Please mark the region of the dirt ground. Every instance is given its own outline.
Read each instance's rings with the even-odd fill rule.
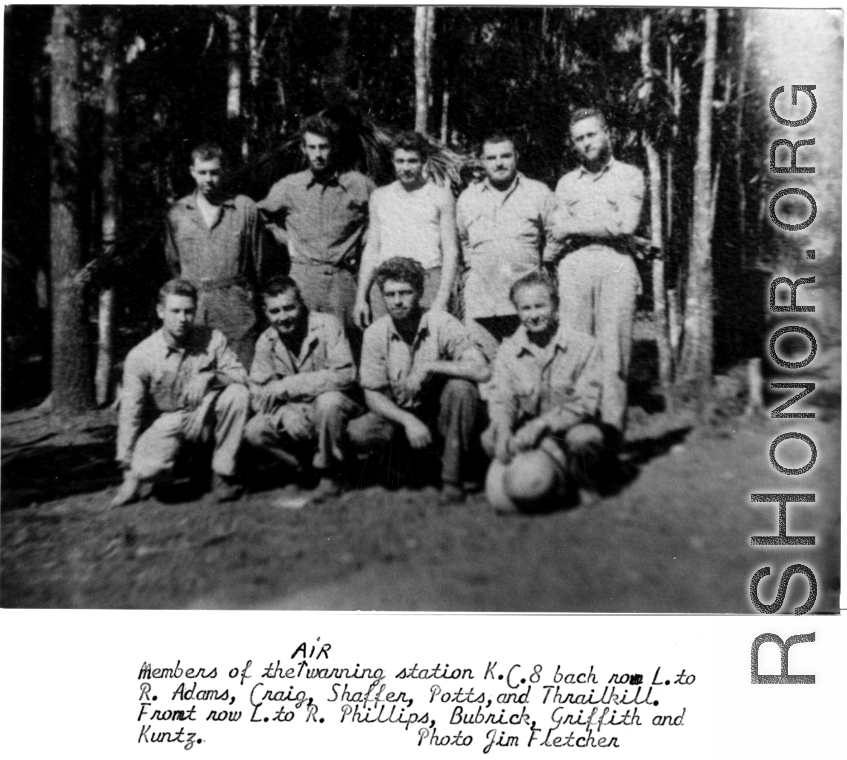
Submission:
[[[808,402],[818,410],[818,461],[810,473],[789,486],[768,463],[768,446],[785,424],[767,417],[749,420],[725,412],[699,427],[690,414],[651,413],[634,407],[625,449],[634,476],[619,492],[589,505],[538,516],[497,516],[479,493],[462,505],[439,507],[434,488],[393,490],[354,483],[340,498],[296,510],[278,504],[299,494],[297,487],[264,483],[235,504],[217,505],[209,497],[166,504],[154,498],[116,511],[107,507],[119,478],[114,463],[114,412],[96,412],[67,427],[35,409],[6,413],[2,419],[2,540],[0,598],[3,607],[431,610],[435,611],[750,612],[749,579],[760,566],[772,565],[772,576],[763,581],[760,596],[770,602],[783,567],[801,560],[813,568],[819,581],[816,613],[838,610],[839,527],[840,397],[822,387]],[[777,505],[750,504],[750,492],[815,491],[816,505],[789,505],[788,533],[817,535],[816,547],[750,547],[750,535],[776,533]],[[782,611],[788,613],[807,598],[806,581],[794,578]],[[780,456],[806,461],[809,450],[789,442]]]

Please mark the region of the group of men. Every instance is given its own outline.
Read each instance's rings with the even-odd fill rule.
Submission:
[[[400,135],[390,146],[397,181],[379,189],[361,173],[337,168],[338,127],[320,115],[306,120],[300,131],[308,169],[283,177],[257,205],[246,196],[226,197],[220,193],[223,155],[218,147],[207,143],[194,150],[190,169],[197,190],[174,205],[167,219],[167,255],[174,277],[160,291],[157,309],[163,327],[132,350],[125,363],[117,448],[125,479],[113,502],[117,506],[138,499],[146,484],[170,477],[185,442],[214,440],[214,490],[219,500],[237,499],[242,489],[237,457],[244,444],[270,453],[292,476],[311,469],[317,476],[316,500],[338,492],[344,464],[398,442],[440,457],[442,501],[457,502],[479,475],[472,453],[481,445],[491,459],[486,485],[489,500],[504,509],[530,509],[555,502],[568,491],[596,487],[597,463],[621,444],[627,405],[626,386],[633,316],[640,279],[626,246],[640,219],[644,188],[641,170],[615,160],[604,115],[592,108],[573,113],[569,132],[581,166],[560,179],[555,192],[517,170],[518,155],[512,137],[494,133],[483,141],[480,157],[486,177],[458,196],[426,176],[429,142],[416,132]],[[288,251],[289,276],[261,279],[266,263],[279,250],[263,237],[263,229]],[[257,336],[263,316],[269,327]]]

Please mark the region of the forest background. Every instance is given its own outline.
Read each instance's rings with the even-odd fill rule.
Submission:
[[[816,93],[823,118],[799,130],[780,127],[767,112],[771,91],[796,83],[779,77],[779,38],[790,44],[803,20],[780,11],[739,9],[285,6],[6,6],[4,13],[3,268],[3,408],[10,409],[46,400],[55,415],[66,418],[112,401],[122,358],[154,325],[152,305],[156,289],[167,276],[163,252],[163,215],[172,201],[191,190],[187,167],[191,148],[204,139],[223,143],[234,163],[233,187],[259,200],[276,179],[301,167],[295,134],[302,118],[328,107],[348,126],[344,159],[385,183],[391,179],[385,147],[393,132],[412,128],[429,134],[453,172],[456,191],[474,175],[477,142],[492,130],[515,133],[522,171],[551,185],[576,163],[566,144],[568,115],[577,106],[596,105],[608,114],[618,157],[643,169],[650,185],[640,231],[644,287],[636,336],[643,383],[666,406],[690,401],[706,412],[715,405],[714,378],[718,374],[750,412],[762,408],[769,280],[775,275],[818,276],[814,288],[828,348],[840,347],[841,16],[816,12],[820,43]],[[768,205],[776,189],[797,184],[815,191],[819,207],[813,243],[808,232],[780,233],[768,218]],[[770,140],[819,138],[798,151],[797,166],[817,166],[817,176],[774,173],[769,167]],[[780,200],[776,211],[785,222],[800,223],[810,215],[807,202],[794,195]],[[809,103],[782,94],[779,109],[786,118],[803,118]],[[805,356],[807,345],[782,338],[782,356]],[[776,151],[778,166],[790,163],[787,146]],[[800,252],[815,247],[818,260],[806,262]]]

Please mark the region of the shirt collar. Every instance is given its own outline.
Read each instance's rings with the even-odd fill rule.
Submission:
[[[348,189],[343,179],[342,173],[337,170],[330,176],[326,182],[320,182],[310,167],[307,171],[307,177],[306,188],[309,189],[316,185],[329,186],[337,185],[344,190]]]
[[[584,165],[580,165],[578,169],[580,178],[588,175],[596,181],[598,179],[604,174],[610,172],[616,162],[614,156],[610,155],[609,159],[605,165],[597,172],[590,172]]]
[[[517,172],[515,177],[509,187],[504,191],[498,191],[491,185],[490,180],[486,175],[486,177],[481,184],[481,192],[487,191],[494,192],[501,192],[506,196],[511,195],[517,188],[524,175],[520,172]]]
[[[166,358],[173,353],[183,353],[189,346],[193,337],[193,333],[190,333],[188,338],[184,344],[180,346],[169,343],[165,335],[163,328],[159,328],[159,330],[153,335],[157,351]]]
[[[529,353],[535,356],[539,352],[550,349],[554,347],[558,347],[563,351],[567,350],[569,341],[567,331],[560,322],[557,331],[546,348],[542,349],[530,341],[525,327],[522,324],[514,334],[513,339],[517,344],[517,355],[519,356],[525,353]]]
[[[429,333],[429,317],[431,312],[426,308],[422,314],[413,343],[415,345],[424,339]],[[390,340],[397,340],[405,342],[397,330],[392,319],[389,316],[389,325],[388,327]]]
[[[308,310],[307,315],[307,332],[300,350],[300,356],[308,355],[308,352],[316,345],[319,340],[318,334],[320,327],[316,318],[314,318],[314,312]],[[285,354],[289,353],[278,332],[272,328],[272,341],[275,347],[285,350]],[[300,357],[296,357],[299,362]]]
[[[190,209],[194,209],[198,208],[197,197],[198,192],[196,189],[195,192],[186,198],[185,203],[186,208]],[[221,202],[221,206],[229,208],[235,208],[235,202],[234,198],[226,198]]]

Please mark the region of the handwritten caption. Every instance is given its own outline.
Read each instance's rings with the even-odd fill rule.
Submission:
[[[234,667],[177,662],[167,666],[143,661],[138,672],[139,689],[137,719],[139,744],[176,744],[188,750],[209,744],[212,725],[231,724],[266,731],[279,730],[280,723],[343,727],[369,725],[407,733],[415,746],[472,746],[486,754],[500,748],[620,748],[628,731],[668,731],[683,727],[696,676],[683,670],[667,674],[659,663],[646,674],[638,672],[600,672],[592,664],[587,671],[573,672],[563,663],[519,663],[490,660],[474,669],[439,663],[416,663],[390,671],[367,664],[337,665],[332,662],[332,644],[303,642],[286,658],[260,664],[249,659]]]

